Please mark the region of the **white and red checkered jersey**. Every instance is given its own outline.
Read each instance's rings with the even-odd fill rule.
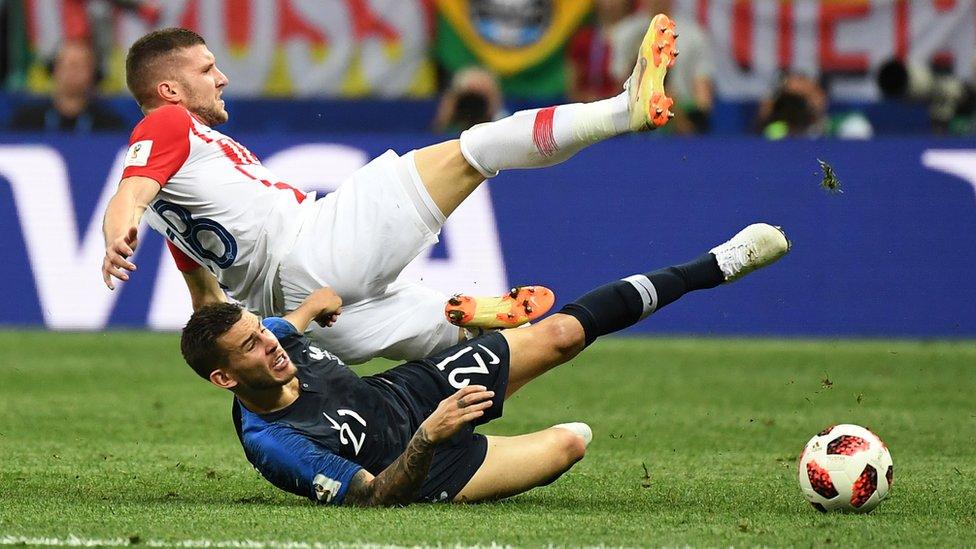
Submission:
[[[306,213],[314,202],[314,194],[306,194],[280,181],[246,148],[234,140],[207,126],[181,106],[171,105],[156,109],[142,120],[133,130],[124,164],[123,178],[140,175],[160,183],[161,190],[146,211],[148,223],[166,238],[181,270],[192,270],[198,264],[208,268],[233,298],[245,302],[251,310],[265,314],[274,314],[273,286],[280,259],[291,248]]]

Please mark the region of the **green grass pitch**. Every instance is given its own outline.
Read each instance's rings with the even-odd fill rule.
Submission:
[[[973,546],[976,542],[976,347],[973,342],[821,341],[618,338],[600,341],[574,361],[541,378],[507,403],[505,417],[482,430],[490,434],[515,434],[573,420],[589,421],[596,435],[586,458],[555,484],[503,502],[467,506],[439,504],[372,510],[320,507],[271,487],[246,463],[230,422],[230,395],[202,382],[180,361],[176,335],[143,333],[67,334],[0,332],[4,357],[0,366],[0,543],[81,542],[164,544],[186,541],[237,546],[246,540],[280,547],[289,542],[333,544],[462,545],[793,546]],[[870,426],[887,441],[894,460],[894,484],[889,498],[870,515],[822,515],[802,500],[796,481],[796,457],[807,439],[825,426],[844,421]],[[387,364],[372,364],[360,372],[374,371]]]

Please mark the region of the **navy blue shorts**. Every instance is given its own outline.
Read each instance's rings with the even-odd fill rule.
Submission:
[[[410,397],[403,404],[412,408],[414,417],[425,418],[435,410],[441,401],[467,385],[482,385],[495,392],[492,405],[480,419],[466,426],[448,441],[444,442],[435,450],[429,474],[422,487],[417,501],[451,501],[469,481],[484,461],[487,453],[487,438],[474,432],[475,427],[502,416],[505,393],[508,385],[510,352],[507,341],[499,332],[493,332],[456,345],[423,359],[409,362],[377,375],[406,390]]]

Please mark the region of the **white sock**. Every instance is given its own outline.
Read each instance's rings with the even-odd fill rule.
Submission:
[[[588,447],[593,437],[591,428],[586,423],[580,422],[574,422],[572,423],[566,423],[555,425],[552,427],[567,430],[577,435],[583,439],[585,447]]]
[[[494,177],[503,169],[545,167],[563,162],[585,147],[629,130],[628,92],[624,92],[615,97],[590,103],[577,103],[517,112],[511,116],[501,120],[477,125],[463,132],[460,137],[461,151],[466,160],[486,178]]]

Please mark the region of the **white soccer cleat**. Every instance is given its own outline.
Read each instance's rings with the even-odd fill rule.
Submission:
[[[570,431],[583,439],[585,447],[588,447],[593,437],[592,430],[586,423],[580,422],[574,422],[572,423],[566,423],[555,425],[552,428],[558,428]]]
[[[747,226],[728,241],[710,250],[715,257],[719,266],[725,277],[725,282],[732,282],[758,269],[771,264],[787,253],[792,245],[780,227],[762,223],[758,223]]]

